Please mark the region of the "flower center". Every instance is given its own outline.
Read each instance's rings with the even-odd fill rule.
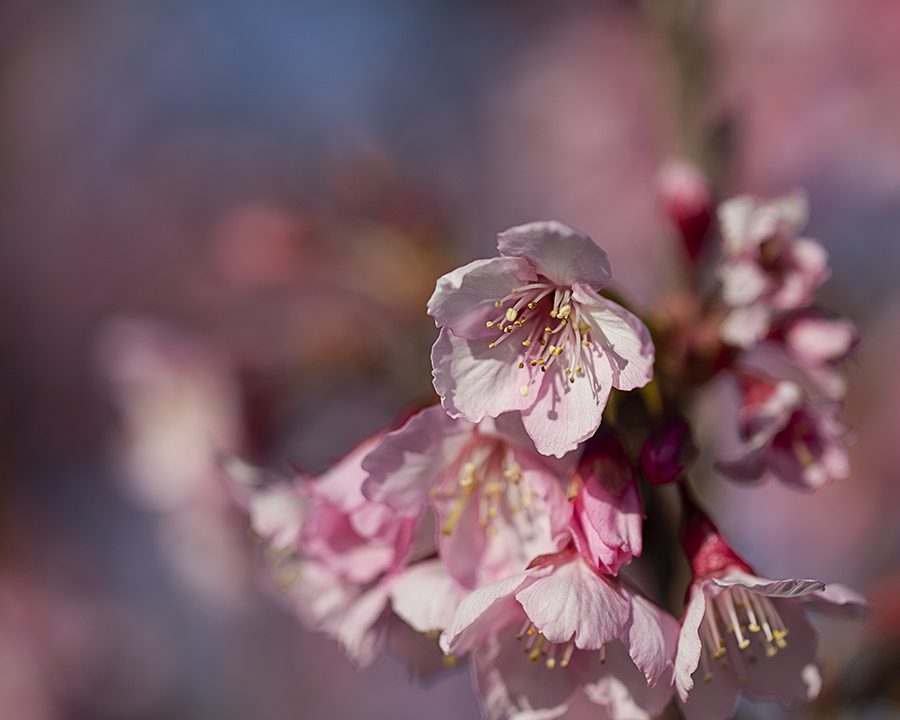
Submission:
[[[501,513],[512,515],[521,511],[530,512],[533,505],[533,496],[530,484],[525,480],[520,466],[516,461],[510,448],[500,440],[486,440],[482,439],[460,453],[454,466],[456,471],[448,472],[430,494],[436,502],[449,502],[449,508],[442,529],[444,535],[450,536],[470,503],[477,506],[479,526],[492,538],[496,533],[495,520]]]
[[[757,639],[758,643],[768,658],[774,657],[779,651],[786,648],[788,631],[771,599],[742,587],[734,586],[720,591],[716,596],[705,590],[707,603],[704,617],[701,623],[700,633],[704,648],[701,656],[704,672],[704,682],[710,682],[713,677],[711,660],[718,661],[723,668],[727,667],[727,650],[731,637],[737,649],[747,653],[748,662],[756,662],[756,655],[752,652],[753,638]],[[737,666],[739,674],[743,672],[741,653],[732,653],[732,658]]]
[[[499,337],[489,343],[488,347],[493,349],[503,342],[518,341],[521,345],[521,359],[517,366],[521,369],[538,368],[545,373],[555,362],[566,363],[564,373],[572,383],[585,372],[581,364],[583,348],[591,346],[591,325],[589,319],[572,297],[572,291],[549,282],[539,281],[520,288],[513,288],[509,294],[493,303],[500,313],[493,319],[486,322],[486,326],[499,332]],[[528,395],[528,384],[519,388],[522,395]],[[566,361],[560,358],[565,354]]]
[[[564,669],[568,667],[571,661],[575,648],[574,640],[570,639],[567,643],[554,643],[546,640],[542,633],[527,617],[515,637],[518,641],[523,642],[523,648],[527,657],[531,662],[535,663],[542,659],[549,670],[558,667]],[[597,652],[601,664],[605,664],[606,659],[605,646]]]

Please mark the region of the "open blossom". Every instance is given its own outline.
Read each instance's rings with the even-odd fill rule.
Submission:
[[[602,576],[571,549],[537,559],[528,570],[475,590],[461,602],[451,625],[441,636],[441,647],[450,654],[472,653],[473,671],[487,719],[570,718],[649,719],[661,711],[670,699],[677,625],[676,621],[620,581]]]
[[[366,495],[400,516],[418,517],[430,502],[439,523],[438,541],[440,556],[453,578],[470,588],[523,570],[533,557],[558,549],[554,538],[565,529],[570,511],[563,483],[571,473],[577,458],[573,455],[556,460],[537,453],[517,414],[505,414],[495,419],[487,418],[477,424],[449,417],[440,406],[431,406],[412,416],[402,428],[389,433],[363,458],[362,467],[368,475],[363,488]]]
[[[807,223],[808,207],[805,196],[794,194],[769,202],[744,195],[724,202],[719,209],[719,218],[723,237],[722,258],[718,273],[722,284],[722,298],[731,311],[721,327],[722,338],[730,344],[747,348],[763,339],[771,328],[773,318],[777,313],[798,309],[811,303],[814,291],[829,277],[828,256],[823,247],[815,240],[797,236]]]
[[[539,453],[560,457],[591,436],[599,425],[611,389],[630,390],[644,385],[651,379],[655,350],[645,325],[629,311],[598,294],[612,279],[607,255],[590,237],[558,222],[538,222],[510,229],[498,237],[500,257],[475,261],[440,278],[427,309],[441,331],[432,351],[434,385],[448,414],[475,422],[511,411],[519,411]]]
[[[642,519],[643,511],[637,481],[636,469],[626,455],[621,443],[615,435],[605,433],[589,440],[586,445],[575,481],[577,492],[574,498],[571,530],[574,543],[580,554],[594,567],[606,574],[616,575],[620,568],[642,553]]]
[[[809,490],[818,489],[834,479],[848,477],[850,468],[846,445],[847,427],[838,419],[839,403],[831,401],[810,402],[801,388],[794,383],[774,380],[743,371],[737,376],[743,398],[739,416],[740,434],[745,443],[744,456],[734,461],[717,463],[718,469],[735,480],[754,481],[772,476],[789,485]]]
[[[463,591],[434,556],[433,532],[427,516],[407,517],[362,496],[361,487],[366,475],[359,462],[380,441],[380,436],[367,439],[318,478],[299,478],[293,483],[277,483],[235,460],[228,461],[226,469],[239,488],[255,531],[265,543],[270,580],[280,596],[308,627],[333,635],[355,661],[362,665],[370,663],[399,619],[419,633],[434,635],[448,625]]]
[[[725,720],[732,717],[739,692],[756,701],[776,701],[789,705],[812,700],[818,695],[823,681],[816,660],[817,640],[815,632],[806,617],[807,610],[847,617],[863,617],[867,612],[867,602],[849,589],[812,580],[772,580],[760,577],[730,548],[711,522],[696,507],[687,506],[683,540],[691,563],[693,574],[678,644],[675,675],[675,683],[686,720]]]
[[[839,364],[846,359],[858,342],[858,333],[853,323],[844,319],[830,316],[815,308],[805,308],[783,317],[773,329],[769,338],[783,347],[787,357],[801,374],[797,381],[809,387],[812,393],[836,400],[843,399],[846,393],[846,382]],[[790,377],[790,369],[784,374]]]

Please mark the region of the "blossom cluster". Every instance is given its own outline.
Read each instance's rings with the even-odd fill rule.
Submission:
[[[255,531],[264,540],[268,581],[306,626],[332,635],[363,666],[388,646],[420,675],[430,675],[467,658],[486,719],[605,718],[620,720],[656,717],[674,700],[686,718],[731,718],[738,695],[788,704],[812,700],[822,685],[810,612],[864,616],[866,601],[842,586],[804,579],[771,580],[757,574],[727,541],[701,507],[688,481],[697,450],[688,416],[691,398],[716,376],[733,377],[742,398],[735,427],[745,445],[740,456],[716,464],[723,475],[743,482],[771,477],[810,491],[848,473],[846,429],[836,417],[845,391],[839,365],[857,341],[853,325],[814,306],[814,292],[828,276],[827,256],[818,242],[798,236],[808,212],[800,194],[769,202],[743,196],[719,206],[720,244],[711,245],[713,208],[700,178],[675,173],[670,181],[690,184],[666,196],[692,265],[711,262],[720,284],[702,298],[698,279],[694,309],[676,322],[648,314],[647,322],[610,296],[611,268],[607,254],[588,235],[558,222],[538,222],[512,228],[498,237],[498,256],[474,261],[441,277],[426,309],[440,329],[431,355],[434,385],[441,402],[412,413],[401,425],[365,440],[323,474],[281,482],[234,459],[224,461]],[[643,555],[643,525],[656,521],[648,501],[661,485],[677,485],[682,517],[679,537],[692,572],[680,621],[659,604],[660,589],[631,563]]]

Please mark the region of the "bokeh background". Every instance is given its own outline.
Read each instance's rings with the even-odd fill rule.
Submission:
[[[864,339],[852,365],[847,418],[856,428],[854,477],[809,497],[780,487],[736,488],[713,476],[701,477],[707,502],[737,547],[767,575],[823,578],[853,584],[874,599],[876,618],[865,627],[822,626],[828,681],[822,700],[790,718],[900,718],[900,373],[900,80],[900,5],[890,0],[573,1],[502,0],[186,0],[85,0],[69,3],[5,0],[0,6],[0,708],[15,720],[275,720],[475,718],[478,710],[464,669],[423,686],[390,656],[359,674],[329,641],[303,632],[255,583],[253,546],[208,462],[210,447],[224,448],[283,472],[324,466],[414,402],[430,397],[428,350],[435,333],[423,307],[438,274],[491,251],[496,231],[531,219],[556,218],[585,229],[610,252],[618,286],[638,306],[659,307],[683,280],[680,250],[660,204],[655,177],[662,162],[681,155],[704,167],[720,196],[745,191],[771,196],[802,185],[812,201],[811,231],[832,254],[834,272],[823,299],[858,323]],[[704,439],[733,411],[725,399],[712,397],[701,410]],[[742,718],[782,717],[775,708],[747,706]]]

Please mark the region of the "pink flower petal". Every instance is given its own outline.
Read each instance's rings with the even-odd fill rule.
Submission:
[[[592,435],[600,425],[602,415],[611,387],[609,381],[601,387],[594,387],[591,378],[581,378],[575,383],[566,382],[565,376],[556,372],[548,373],[533,405],[524,412],[522,416],[525,427],[531,437],[538,452],[560,458],[576,449],[578,445]]]
[[[588,317],[592,326],[591,336],[603,349],[603,356],[594,360],[594,364],[607,363],[611,373],[613,386],[621,390],[628,391],[645,385],[652,379],[655,350],[650,334],[643,322],[628,310],[581,285],[573,287],[573,298],[581,304],[582,313]],[[606,369],[599,377],[607,376]]]
[[[610,282],[612,275],[607,254],[587,235],[559,222],[552,221],[530,223],[509,229],[498,236],[498,247],[502,256],[527,258],[541,275],[560,286],[568,286],[578,281],[596,287],[604,287]]]
[[[699,584],[695,584],[692,588],[682,621],[675,661],[675,686],[682,702],[687,701],[689,694],[694,688],[694,681],[693,676],[699,664],[703,646],[700,636],[700,626],[706,611],[706,600],[704,592]],[[732,698],[732,707],[736,697],[737,691],[736,686]]]
[[[524,411],[533,404],[540,385],[540,373],[535,373],[531,380],[528,369],[518,369],[520,350],[513,342],[503,342],[491,349],[484,340],[468,340],[456,337],[448,329],[442,329],[432,349],[432,358],[434,386],[447,413],[454,418],[462,416],[472,422],[479,422],[486,417],[495,417],[507,411]]]
[[[777,603],[778,611],[790,631],[785,648],[778,651],[774,657],[760,657],[756,663],[744,662],[747,683],[743,691],[749,698],[760,701],[777,701],[783,704],[793,705],[815,699],[821,690],[822,678],[816,662],[817,640],[816,634],[798,604],[784,601]]]
[[[508,295],[512,289],[536,280],[534,269],[526,259],[515,257],[501,257],[474,261],[443,276],[437,281],[436,288],[427,305],[429,315],[433,317],[437,326],[450,328],[456,336],[469,339],[483,337],[487,334],[486,322],[498,314],[493,302]]]
[[[426,505],[428,494],[473,436],[474,428],[470,423],[450,418],[440,406],[431,406],[414,415],[399,429],[386,434],[378,445],[365,456],[362,462],[362,471],[368,475],[363,484],[363,494],[372,501],[385,504],[396,512],[410,517],[417,516]]]
[[[523,651],[522,642],[515,640],[511,633],[506,633],[498,637],[493,638],[472,654],[473,674],[485,720],[532,720],[570,717],[567,713],[570,699],[577,689],[576,679],[573,673],[562,669],[551,671],[546,668],[542,658],[532,663]]]
[[[795,598],[807,596],[826,587],[823,583],[815,580],[796,579],[773,580],[751,575],[736,568],[721,577],[712,579],[710,582],[720,587],[729,587],[737,585],[750,589],[755,593],[775,598]]]
[[[763,340],[769,332],[771,324],[771,312],[763,303],[751,306],[735,308],[726,317],[720,329],[720,335],[723,341],[736,347],[747,348]]]
[[[649,686],[656,686],[659,682],[666,687],[671,687],[674,670],[674,661],[680,628],[678,622],[667,613],[639,594],[631,593],[632,615],[627,631],[627,636],[623,638],[631,658],[644,675]]]
[[[595,705],[593,718],[606,717],[612,720],[648,720],[659,715],[672,697],[672,688],[669,682],[660,682],[649,688],[645,678],[632,661],[622,643],[615,641],[606,646],[604,653],[604,663],[598,662],[595,653],[577,653],[572,666],[582,683],[585,696]],[[604,714],[597,714],[602,707]]]
[[[341,617],[337,631],[337,638],[348,655],[361,667],[368,666],[374,659],[383,642],[387,625],[379,621],[387,608],[389,593],[387,586],[381,583],[358,598]]]
[[[444,631],[440,640],[441,646],[445,653],[458,655],[465,654],[488,638],[502,631],[510,623],[521,615],[521,609],[513,594],[525,584],[541,578],[553,572],[553,567],[548,565],[523,572],[498,581],[473,591],[460,603],[450,627]]]
[[[579,520],[578,529],[574,539],[582,556],[601,571],[610,574],[616,574],[621,566],[640,554],[642,549],[642,511],[637,487],[632,482],[618,494],[614,493],[592,472],[586,478],[581,491],[575,501],[575,514]]]
[[[729,720],[733,718],[739,692],[738,679],[732,670],[715,672],[712,679],[707,682],[701,678],[693,688],[689,698],[678,705],[685,720]]]
[[[450,625],[457,608],[466,593],[450,577],[440,560],[433,560],[415,564],[407,568],[390,582],[390,596],[392,608],[397,615],[419,633],[443,630]]]
[[[851,589],[843,585],[835,583],[829,583],[822,589],[814,592],[804,598],[805,608],[830,617],[847,617],[862,620],[866,619],[870,616],[872,611],[871,606],[865,598]]]
[[[552,573],[536,579],[516,592],[515,597],[521,604],[529,618],[550,642],[563,643],[573,639],[579,649],[600,649],[607,643],[620,636],[628,623],[630,615],[630,605],[623,595],[589,567],[583,560],[577,558],[556,567]]]

